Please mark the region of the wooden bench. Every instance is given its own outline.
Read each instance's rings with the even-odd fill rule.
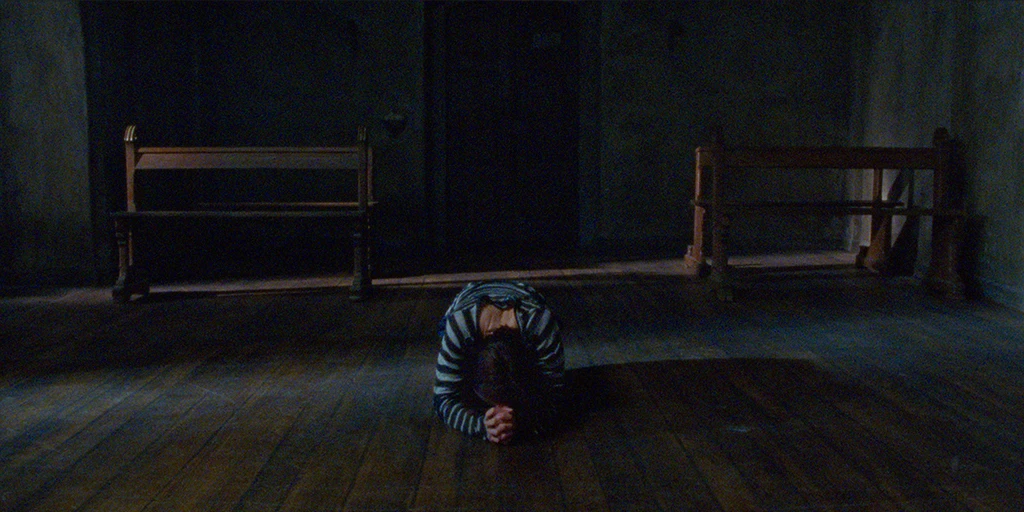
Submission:
[[[934,134],[932,147],[903,148],[881,147],[791,147],[727,148],[718,129],[712,146],[696,148],[696,169],[693,243],[688,249],[685,262],[700,275],[707,275],[710,266],[710,277],[720,299],[733,300],[733,285],[728,265],[729,228],[738,215],[801,215],[834,216],[867,215],[871,217],[871,240],[858,257],[858,265],[874,270],[886,269],[892,242],[893,216],[918,217],[929,216],[933,219],[931,259],[924,283],[929,289],[950,297],[963,297],[964,285],[957,271],[960,240],[965,212],[955,207],[951,192],[953,144],[947,131],[940,127]],[[782,170],[873,170],[872,197],[833,201],[769,202],[743,202],[730,199],[727,179],[739,169]],[[932,205],[920,206],[914,204],[914,170],[932,171]],[[900,171],[888,192],[884,191],[883,175],[886,170]],[[707,233],[710,233],[710,263],[708,257]],[[907,190],[908,201],[899,201]]]
[[[339,147],[136,147],[136,127],[130,124],[124,134],[126,162],[126,211],[112,213],[118,247],[119,273],[112,294],[115,300],[127,303],[134,294],[146,295],[150,289],[150,283],[135,254],[136,223],[173,219],[327,219],[352,221],[354,251],[351,297],[356,300],[364,298],[371,290],[369,238],[371,231],[371,214],[375,202],[373,198],[372,149],[367,142],[365,128],[359,128],[356,145]],[[157,207],[138,207],[137,202],[137,175],[154,170],[173,171],[189,171],[202,174],[229,171],[337,171],[355,174],[355,189],[350,197],[327,201],[298,202],[294,201],[261,201],[197,202],[171,208]]]

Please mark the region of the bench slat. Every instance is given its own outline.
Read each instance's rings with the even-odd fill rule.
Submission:
[[[890,148],[868,147],[768,147],[766,148],[728,148],[720,153],[723,167],[773,169],[786,168],[801,169],[934,169],[940,164],[939,153],[932,148]],[[697,149],[698,166],[712,166],[714,152],[713,148],[702,147]]]
[[[304,170],[318,169],[339,170],[360,170],[362,162],[359,153],[346,150],[335,152],[329,149],[323,150],[261,152],[258,148],[234,148],[236,151],[188,151],[184,149],[174,152],[138,152],[138,160],[135,165],[135,170],[152,170],[167,169],[172,170],[259,169],[281,169]]]
[[[260,211],[216,210],[162,210],[158,211],[111,212],[111,217],[118,218],[346,218],[361,218],[364,214],[357,210],[330,210],[308,211]]]
[[[261,147],[257,146],[239,147],[210,147],[203,146],[199,147],[139,147],[136,152],[143,153],[359,153],[359,146],[325,146],[321,147],[311,146],[285,146]]]
[[[801,204],[735,204],[723,206],[722,212],[730,214],[743,213],[763,213],[768,212],[780,214],[801,215],[806,214],[844,216],[849,215],[884,215],[913,217],[924,216],[960,217],[965,216],[966,212],[962,210],[929,208],[845,206],[828,206]]]
[[[806,201],[792,202],[776,201],[754,202],[724,202],[722,207],[741,207],[745,206],[764,207],[779,207],[802,206],[826,208],[859,207],[868,207],[891,208],[901,206],[905,203],[898,201],[847,200],[846,200],[838,200],[834,201]],[[707,200],[693,201],[693,204],[699,206],[706,208],[710,208],[713,204]]]
[[[245,210],[249,209],[258,210],[290,210],[313,209],[351,209],[360,207],[358,202],[351,201],[349,202],[240,202],[218,203],[199,203],[196,205],[199,209],[208,210]],[[376,205],[377,201],[369,201],[366,206],[371,207]]]

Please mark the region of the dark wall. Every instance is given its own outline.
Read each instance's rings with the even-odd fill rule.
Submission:
[[[850,113],[850,29],[846,21],[855,4],[846,2],[791,1],[787,2],[695,2],[609,2],[601,4],[601,150],[599,236],[612,245],[662,244],[675,248],[689,243],[692,230],[692,210],[694,147],[711,142],[711,126],[721,125],[728,145],[847,144]],[[737,223],[733,236],[736,250],[754,251],[785,249],[839,248],[846,225],[826,219],[751,219]],[[747,198],[841,198],[843,182],[834,175],[789,180],[749,174],[732,186],[737,196]]]
[[[1024,309],[1024,186],[1024,39],[1018,36],[1024,28],[1024,4],[1014,1],[929,1],[913,2],[875,2],[868,13],[865,37],[860,52],[857,129],[864,141],[908,145],[927,143],[935,125],[948,126],[961,151],[965,185],[964,204],[970,216],[965,232],[963,252],[965,269],[970,281],[982,295],[1018,309]],[[927,263],[926,253],[920,263]]]
[[[1012,1],[998,2],[970,2],[967,6],[966,26],[957,24],[967,57],[957,71],[968,68],[970,79],[966,80],[962,74],[955,75],[955,90],[961,91],[953,105],[954,127],[962,141],[966,161],[967,207],[974,216],[974,232],[969,233],[968,268],[984,295],[1020,310],[1024,310],[1024,177],[1024,38],[1019,37],[1024,29],[1024,4]]]
[[[115,266],[108,212],[124,207],[123,131],[126,124],[137,123],[143,144],[336,144],[351,138],[357,124],[367,124],[377,155],[381,264],[437,244],[445,215],[445,164],[444,88],[435,87],[445,68],[437,27],[445,4],[414,2],[185,2],[5,2],[0,8],[0,286],[44,284],[110,284]],[[709,127],[721,124],[728,141],[738,144],[846,144],[924,145],[937,125],[947,125],[961,145],[965,172],[965,204],[973,216],[968,234],[970,269],[984,294],[1018,308],[1024,305],[1020,202],[1022,158],[1021,73],[1024,9],[1017,1],[920,2],[581,2],[579,11],[579,246],[639,254],[644,246],[662,246],[678,255],[690,240],[693,148],[710,141]],[[837,245],[845,225],[763,221],[737,232],[739,244],[750,250]],[[827,179],[807,185],[750,179],[739,192],[796,198],[824,190],[844,194],[844,179]],[[409,117],[404,133],[386,134],[380,120],[391,113]],[[255,245],[289,238],[254,235]]]
[[[87,159],[86,112],[82,49],[82,36],[77,5],[65,2],[0,2],[0,286],[51,285],[90,282],[94,279],[93,248]]]
[[[366,126],[375,152],[375,191],[382,204],[378,211],[379,245],[401,249],[423,242],[422,121],[422,4],[410,2],[83,2],[82,9],[87,59],[93,175],[97,190],[95,209],[109,211],[124,209],[124,151],[121,137],[127,123],[137,125],[140,145],[164,146],[181,145],[213,146],[342,145],[354,141],[358,126]],[[164,239],[150,238],[151,243],[175,253],[181,244],[202,252],[202,262],[216,261],[215,272],[237,264],[240,270],[282,260],[282,269],[304,261],[329,271],[346,269],[347,241],[343,224],[336,230],[324,230],[322,225],[272,225],[188,226]],[[405,130],[393,136],[384,130],[381,119],[392,113],[408,117]],[[156,176],[148,186],[162,194],[182,190],[182,185]],[[151,264],[177,265],[179,258],[166,258]],[[244,183],[247,187],[274,187],[275,183]],[[100,238],[110,256],[110,238]],[[168,272],[188,270],[175,265]],[[316,233],[331,233],[324,239]]]
[[[88,163],[60,182],[78,190],[84,205],[83,239],[97,250],[76,251],[73,265],[99,273],[98,283],[110,283],[115,266],[108,212],[124,208],[123,129],[129,123],[137,124],[142,145],[289,144],[341,144],[353,138],[357,124],[367,124],[376,151],[379,265],[396,268],[411,254],[425,253],[443,242],[444,218],[454,214],[446,203],[445,146],[461,143],[447,138],[443,113],[449,92],[437,85],[445,73],[442,2],[81,2],[81,38],[73,49],[85,63],[77,81],[48,82],[45,88],[88,92],[88,131],[79,128],[73,135],[88,140]],[[850,3],[790,2],[580,2],[576,54],[579,81],[577,141],[578,245],[582,250],[640,256],[653,246],[681,255],[692,233],[693,148],[711,141],[709,127],[721,124],[729,141],[738,144],[843,144],[849,140],[851,74]],[[213,226],[179,232],[176,241],[195,253],[193,262],[217,257],[218,245],[192,242],[199,237],[237,239],[237,251],[222,258],[249,257],[254,268],[267,258],[288,262],[305,261],[304,246],[316,253],[348,252],[340,235],[317,241],[317,230],[298,227],[251,227],[249,236]],[[735,231],[738,248],[752,251],[785,248],[834,248],[840,243],[845,226],[812,218],[795,222],[756,220]],[[843,193],[843,180],[827,177],[802,183],[755,178],[739,183],[740,194],[793,197]],[[25,269],[29,275],[57,253],[56,245],[30,243]],[[382,118],[390,113],[408,116],[405,131],[393,137],[382,128]],[[27,223],[27,206],[4,199],[5,216]],[[11,3],[35,17],[45,16],[43,3]],[[21,175],[39,180],[45,169],[34,164],[24,168]],[[42,148],[17,142],[16,150],[39,157]],[[35,59],[5,49],[7,62]],[[37,21],[19,20],[14,27],[32,27]],[[343,271],[345,261],[322,261]]]

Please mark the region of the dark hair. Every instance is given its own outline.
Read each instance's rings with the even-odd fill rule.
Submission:
[[[554,418],[556,407],[550,386],[542,374],[536,355],[526,344],[520,331],[506,328],[500,328],[482,341],[475,353],[471,383],[472,393],[484,409],[497,405],[506,405],[516,411],[517,435],[534,435],[546,430]]]
[[[525,404],[533,376],[531,371],[535,365],[527,355],[521,332],[503,327],[483,340],[478,348],[473,366],[472,385],[474,394],[488,404],[493,405],[501,404],[516,408]]]

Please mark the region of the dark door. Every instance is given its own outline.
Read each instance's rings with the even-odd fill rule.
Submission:
[[[447,189],[446,194],[447,239],[454,252],[480,262],[493,261],[488,255],[495,251],[504,256],[504,264],[516,264],[538,256],[549,257],[574,253],[578,237],[578,69],[577,6],[566,2],[508,2],[454,3],[446,16]]]

